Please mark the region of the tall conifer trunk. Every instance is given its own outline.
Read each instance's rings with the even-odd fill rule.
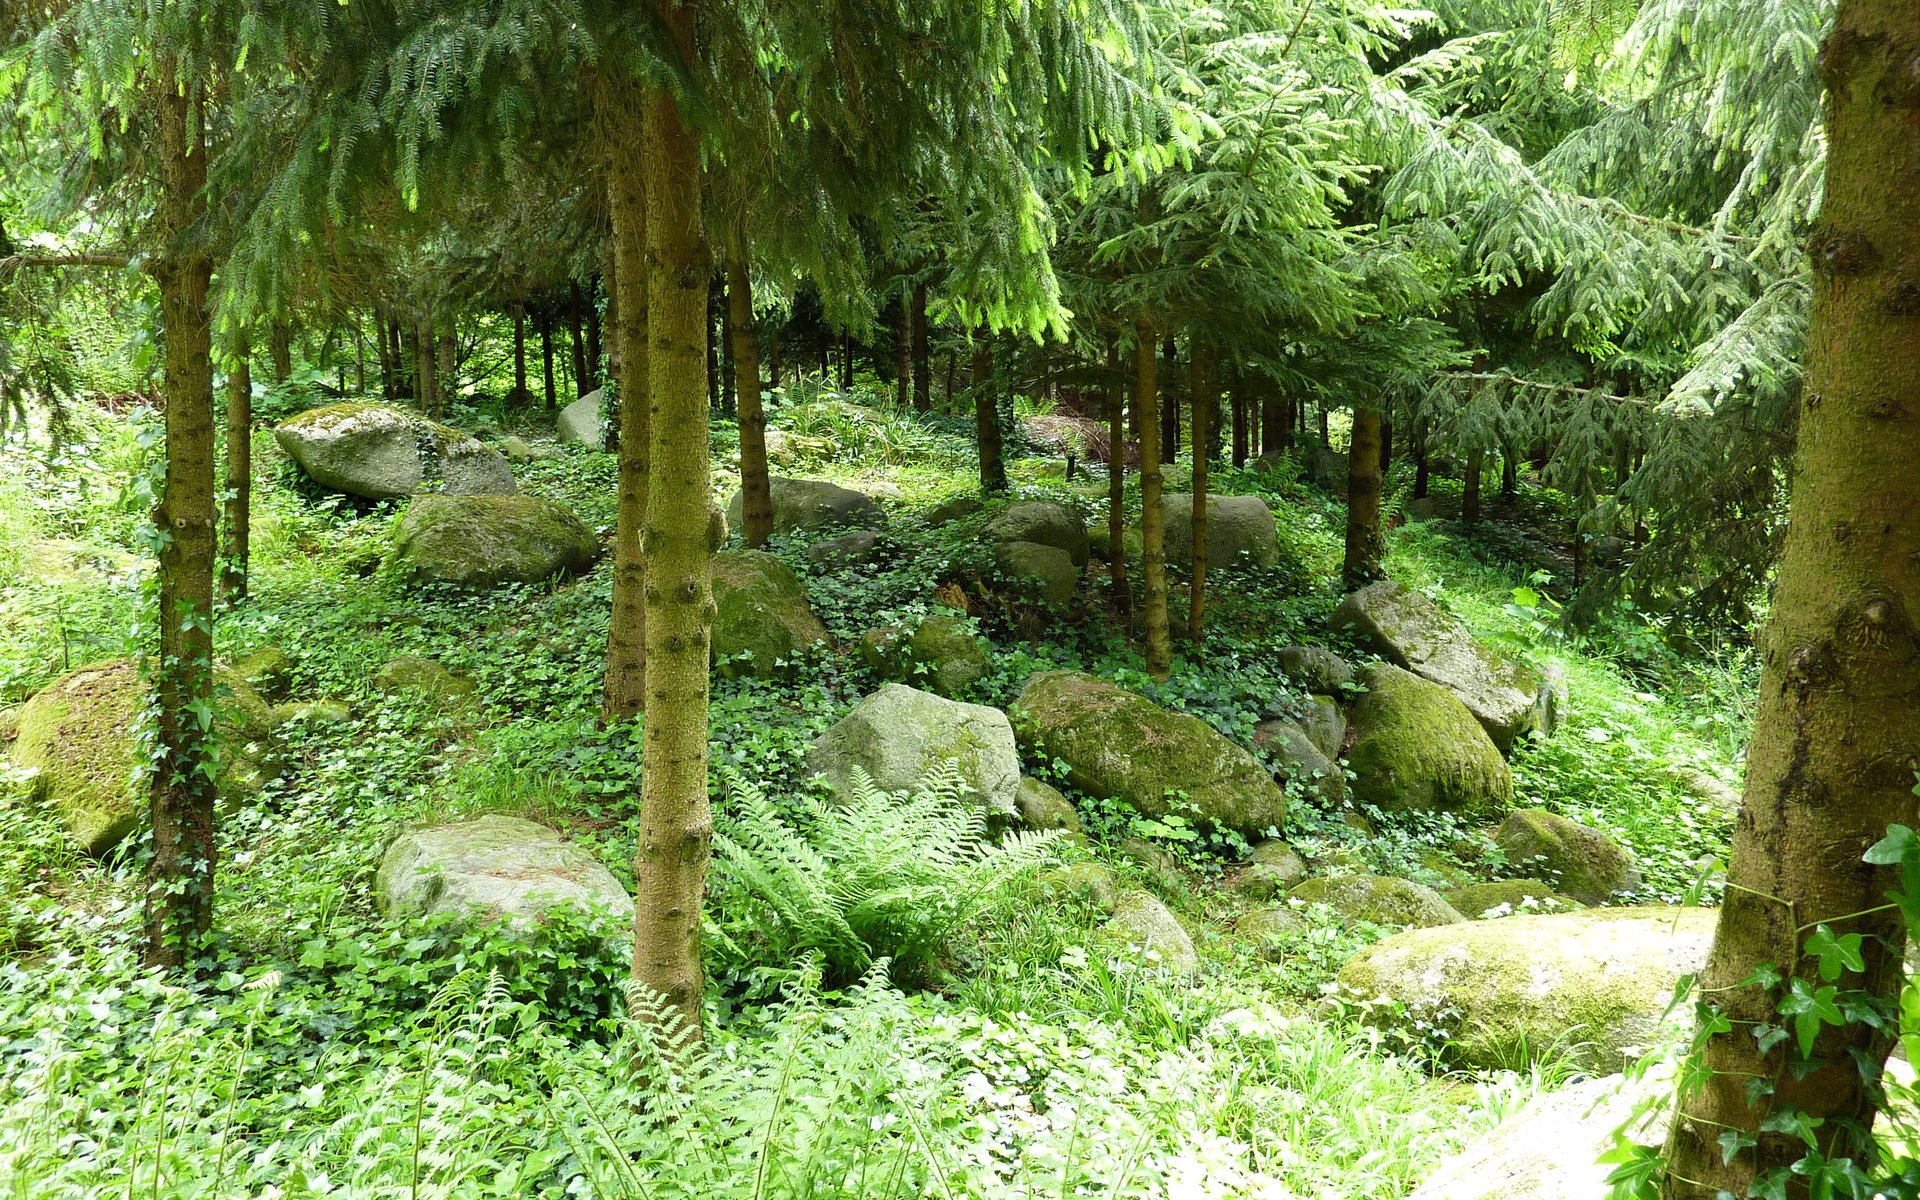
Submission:
[[[1124,537],[1125,521],[1124,482],[1127,453],[1125,410],[1125,386],[1118,343],[1109,343],[1107,355],[1108,376],[1106,398],[1108,429],[1108,539],[1107,554],[1110,578],[1116,610],[1131,621],[1133,600],[1126,558]]]
[[[612,597],[607,662],[602,701],[602,720],[609,724],[629,720],[644,708],[646,700],[646,566],[642,539],[647,520],[650,443],[649,300],[647,266],[647,203],[640,159],[634,150],[644,138],[640,94],[634,87],[605,86],[599,97],[601,135],[610,147],[606,169],[617,299],[612,308],[612,335],[620,368],[617,412],[617,498]],[[543,316],[542,327],[549,404],[553,393],[550,321]]]
[[[701,910],[713,832],[708,793],[709,654],[712,618],[708,409],[703,373],[712,258],[702,217],[702,179],[699,146],[670,93],[656,84],[647,90],[645,119],[651,418],[647,532],[647,710],[643,748],[643,796],[636,863],[635,980],[659,995],[696,1031],[701,1025],[704,980],[700,952]],[[690,73],[697,61],[694,4],[654,0],[655,11]]]
[[[224,524],[225,538],[219,571],[220,594],[230,604],[246,597],[249,558],[251,469],[251,384],[248,341],[243,333],[236,341],[227,380]]]
[[[1755,1180],[1794,1163],[1807,1151],[1799,1136],[1774,1130],[1810,1119],[1821,1155],[1859,1159],[1894,1030],[1858,1022],[1822,1026],[1807,1065],[1790,1038],[1763,1050],[1754,1025],[1780,1023],[1775,996],[1747,982],[1760,964],[1773,964],[1787,978],[1890,998],[1899,984],[1906,931],[1885,898],[1900,883],[1898,867],[1866,865],[1860,855],[1894,824],[1915,822],[1914,772],[1920,760],[1920,446],[1920,158],[1914,150],[1920,104],[1920,9],[1909,0],[1842,0],[1822,55],[1829,153],[1824,207],[1810,240],[1814,289],[1788,526],[1762,647],[1762,673],[1744,797],[1735,830],[1715,942],[1701,980],[1702,992],[1733,1024],[1705,1044],[1706,1081],[1683,1105],[1670,1136],[1665,1194],[1671,1200],[1708,1200],[1722,1190],[1744,1197]],[[1837,935],[1864,934],[1863,968],[1825,981],[1807,952],[1807,940],[1822,921]],[[1726,1131],[1759,1139],[1726,1159],[1720,1139]]]
[[[1187,620],[1187,634],[1190,644],[1197,646],[1202,636],[1206,577],[1208,564],[1206,541],[1208,530],[1207,498],[1212,427],[1217,418],[1217,402],[1200,347],[1196,342],[1191,351],[1191,452],[1192,474],[1191,541],[1191,574]]]
[[[290,323],[284,320],[273,322],[270,328],[269,344],[270,356],[273,365],[275,382],[284,384],[289,380],[292,368],[291,351],[292,328]]]
[[[558,408],[553,340],[553,321],[550,308],[543,303],[537,321],[541,343],[544,396],[545,406],[550,412]]]
[[[912,403],[912,325],[910,297],[906,292],[901,294],[895,324],[896,346],[895,362],[896,368],[896,407],[902,412],[908,411]]]
[[[928,286],[924,281],[915,284],[912,290],[911,304],[912,369],[913,375],[913,404],[916,411],[926,412],[931,410],[931,366],[929,348],[929,323],[927,310]]]
[[[983,327],[977,332],[972,367],[972,387],[979,458],[979,472],[982,489],[987,493],[1003,492],[1008,488],[997,402],[989,385],[992,363],[992,355],[987,330]]]
[[[1463,522],[1470,524],[1479,522],[1481,516],[1482,481],[1484,470],[1484,452],[1478,448],[1470,450],[1464,471],[1462,513]]]
[[[516,403],[524,403],[530,394],[527,384],[525,305],[522,301],[514,301],[512,308],[514,351],[514,390]]]
[[[1244,467],[1248,457],[1250,432],[1249,427],[1249,415],[1250,403],[1246,395],[1244,385],[1237,380],[1230,395],[1232,464],[1236,469]]]
[[[1383,546],[1380,519],[1382,485],[1380,443],[1381,416],[1378,408],[1369,403],[1356,403],[1353,410],[1349,456],[1348,509],[1343,567],[1343,584],[1350,592],[1380,577]]]
[[[1140,482],[1143,512],[1141,526],[1144,591],[1145,651],[1147,670],[1158,680],[1170,676],[1171,656],[1162,500],[1162,470],[1156,349],[1152,321],[1142,316],[1136,326],[1134,402],[1140,425]]]
[[[573,372],[576,398],[583,396],[590,390],[585,328],[585,306],[579,282],[570,280],[568,287],[568,318]]]
[[[728,259],[728,299],[733,340],[733,355],[739,380],[738,410],[743,536],[749,547],[763,547],[773,531],[774,519],[766,445],[766,417],[760,393],[757,328],[754,323],[750,272],[744,243]]]
[[[214,781],[203,767],[211,750],[200,713],[212,703],[213,605],[215,539],[213,389],[209,292],[212,265],[209,255],[190,243],[205,212],[206,155],[203,113],[198,86],[178,87],[176,64],[166,55],[153,64],[152,94],[157,109],[161,188],[157,223],[163,246],[152,268],[160,292],[164,348],[166,469],[154,522],[163,539],[158,572],[159,646],[153,669],[158,711],[154,765],[149,781],[153,852],[145,901],[145,957],[150,965],[185,966],[212,928],[216,853]]]

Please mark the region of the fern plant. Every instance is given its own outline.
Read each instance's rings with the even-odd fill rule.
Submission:
[[[921,980],[945,942],[965,923],[1007,901],[1015,883],[1051,856],[1057,831],[1013,833],[996,843],[988,834],[986,809],[972,798],[957,765],[950,762],[932,772],[911,792],[893,793],[880,789],[863,769],[853,768],[850,793],[832,804],[807,794],[774,802],[756,783],[729,772],[729,804],[714,837],[720,885],[744,894],[764,910],[756,929],[769,961],[788,962],[815,955],[828,982],[843,982],[860,976],[881,960],[890,960],[892,976],[905,984]]]

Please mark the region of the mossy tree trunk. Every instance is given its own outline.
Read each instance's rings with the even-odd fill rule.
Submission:
[[[1899,868],[1864,864],[1861,854],[1894,824],[1915,822],[1914,773],[1920,756],[1920,434],[1920,156],[1915,153],[1916,114],[1920,112],[1920,9],[1907,0],[1842,0],[1820,60],[1827,93],[1828,172],[1823,210],[1809,242],[1814,290],[1789,521],[1762,650],[1762,675],[1744,797],[1729,859],[1727,892],[1701,990],[1733,1025],[1705,1042],[1705,1085],[1684,1100],[1670,1136],[1664,1194],[1672,1200],[1705,1200],[1725,1191],[1744,1197],[1756,1180],[1777,1176],[1807,1152],[1799,1136],[1776,1129],[1809,1118],[1822,1156],[1860,1158],[1896,1022],[1879,1030],[1859,1021],[1821,1027],[1809,1067],[1789,1038],[1763,1051],[1755,1027],[1781,1024],[1776,995],[1746,982],[1761,964],[1774,964],[1789,981],[1863,991],[1889,1004],[1900,983],[1905,929],[1885,898],[1899,883]],[[1822,921],[1837,935],[1863,933],[1862,969],[1824,981],[1807,952],[1807,939]],[[1727,1161],[1720,1138],[1728,1132],[1747,1142]],[[1790,1195],[1806,1195],[1805,1182],[1788,1176]]]
[[[1197,646],[1202,636],[1206,578],[1208,563],[1206,540],[1208,529],[1207,496],[1213,423],[1217,418],[1217,398],[1208,368],[1209,360],[1197,341],[1190,350],[1190,373],[1191,411],[1190,426],[1193,502],[1191,512],[1191,574],[1186,629],[1189,642]]]
[[[743,536],[749,547],[763,547],[773,531],[774,521],[766,443],[766,417],[760,393],[758,339],[754,322],[750,272],[744,243],[737,245],[728,262],[728,300],[736,372],[739,380],[738,409]]]
[[[1127,453],[1125,410],[1125,386],[1118,343],[1110,343],[1107,352],[1108,376],[1106,398],[1109,472],[1108,491],[1108,539],[1107,554],[1110,578],[1116,610],[1130,621],[1133,610],[1133,598],[1126,560],[1124,534],[1125,524],[1124,482]]]
[[[237,338],[227,376],[225,489],[223,521],[225,537],[219,570],[220,594],[228,604],[234,603],[246,597],[249,560],[251,470],[251,406],[250,345],[244,333]]]
[[[1343,567],[1343,584],[1350,591],[1380,578],[1383,547],[1381,524],[1381,500],[1382,486],[1380,440],[1381,415],[1379,409],[1368,403],[1354,405],[1349,453],[1348,510]]]
[[[1463,481],[1462,521],[1469,524],[1477,523],[1481,517],[1482,484],[1484,469],[1484,453],[1479,447],[1469,451]]]
[[[530,394],[527,385],[525,302],[517,300],[512,303],[514,357],[514,390],[516,403],[523,403]]]
[[[603,137],[610,147],[606,168],[617,299],[613,306],[612,331],[620,368],[617,415],[617,499],[612,601],[601,719],[608,724],[629,720],[644,708],[646,693],[646,567],[642,537],[647,518],[650,446],[647,239],[647,202],[639,156],[634,151],[644,136],[637,88],[605,85],[598,100]],[[543,321],[548,396],[551,404],[553,385],[548,321]]]
[[[709,655],[712,618],[708,406],[705,378],[708,296],[713,263],[702,215],[702,171],[698,143],[668,90],[653,84],[644,101],[651,458],[645,545],[647,556],[647,710],[643,746],[643,793],[636,863],[635,981],[659,996],[695,1032],[700,1028],[704,981],[700,953],[701,909],[713,834],[708,794]],[[694,5],[654,0],[655,12],[684,63],[697,62]]]
[[[979,474],[982,490],[989,494],[1006,491],[1008,486],[997,401],[991,386],[992,355],[988,331],[983,327],[976,334],[971,377],[979,461]]]
[[[1143,512],[1141,526],[1144,591],[1145,651],[1147,669],[1155,678],[1166,679],[1172,670],[1165,557],[1157,359],[1153,325],[1145,316],[1137,321],[1134,372],[1134,407],[1140,418],[1140,486]]]
[[[284,384],[290,379],[292,367],[291,352],[292,326],[288,321],[280,320],[272,323],[270,328],[269,349],[276,383]]]
[[[215,539],[213,385],[209,291],[213,263],[205,251],[191,244],[204,217],[207,164],[203,110],[198,86],[178,87],[176,65],[165,56],[153,66],[161,177],[158,227],[164,245],[151,267],[160,291],[164,347],[166,467],[155,523],[161,539],[158,596],[159,648],[152,667],[158,707],[149,790],[153,851],[145,900],[145,958],[151,965],[177,967],[187,964],[212,928],[215,861],[215,786],[208,766],[210,725],[200,717],[212,704],[213,604]]]

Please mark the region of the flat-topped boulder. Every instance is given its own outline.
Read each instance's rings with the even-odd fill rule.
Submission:
[[[397,569],[411,581],[485,590],[509,583],[535,583],[560,575],[574,575],[589,570],[601,554],[601,544],[590,528],[566,507],[545,498],[527,495],[429,495],[417,496],[398,525],[391,558]]]
[[[842,527],[877,528],[886,524],[886,512],[875,497],[826,481],[769,476],[775,533],[786,533],[798,530],[821,530]],[[743,528],[743,497],[737,491],[729,502],[726,512],[729,525],[734,529]]]
[[[561,409],[556,419],[556,433],[558,440],[564,444],[582,445],[598,450],[606,444],[603,422],[603,390],[596,388]]]
[[[1553,681],[1492,651],[1424,595],[1390,580],[1381,580],[1349,595],[1328,618],[1331,629],[1348,632],[1393,664],[1452,691],[1476,718],[1502,753],[1509,752],[1517,740],[1535,729],[1548,734],[1556,707]]]
[[[410,496],[430,481],[446,494],[511,494],[516,490],[510,466],[502,455],[470,435],[399,407],[367,402],[341,402],[309,409],[284,420],[273,430],[276,441],[310,478],[323,487],[368,499],[380,500]]]
[[[1206,550],[1209,565],[1218,568],[1245,563],[1268,568],[1278,563],[1277,523],[1271,510],[1258,496],[1207,494]],[[1163,495],[1164,545],[1168,562],[1190,567],[1193,559],[1193,526],[1194,496],[1188,492]]]
[[[1033,757],[1056,759],[1065,764],[1070,784],[1091,796],[1118,800],[1143,815],[1155,818],[1180,808],[1206,822],[1257,838],[1285,827],[1287,796],[1263,766],[1249,753],[1194,716],[1173,711],[1107,681],[1078,671],[1044,671],[1030,676],[1015,703],[1021,746]]]
[[[950,700],[902,684],[886,684],[856,705],[812,744],[808,759],[809,772],[826,780],[841,797],[851,794],[854,767],[862,768],[878,787],[887,791],[910,791],[935,769],[950,761],[956,764],[968,788],[994,815],[1015,816],[1021,773],[1014,733],[1006,715],[997,709]]]
[[[522,818],[491,814],[471,820],[410,831],[397,838],[384,855],[374,880],[375,898],[382,911],[395,918],[450,914],[457,924],[496,923],[510,928],[531,929],[563,904],[604,919],[609,944],[631,942],[634,902],[613,874],[583,846],[567,841],[551,828]]]
[[[1051,501],[1022,501],[1008,506],[987,523],[986,534],[995,543],[1031,543],[1054,547],[1066,552],[1075,567],[1085,567],[1090,555],[1090,546],[1085,524],[1077,510],[1069,505]]]
[[[1512,807],[1513,787],[1510,768],[1483,728],[1452,691],[1384,662],[1363,674],[1366,690],[1351,708],[1351,747],[1348,753],[1355,800],[1391,811],[1445,811],[1494,816]]]
[[[748,550],[716,553],[710,562],[715,611],[712,627],[712,654],[724,674],[773,678],[804,653],[830,640],[827,629],[810,607],[802,582],[785,562],[767,552]]]

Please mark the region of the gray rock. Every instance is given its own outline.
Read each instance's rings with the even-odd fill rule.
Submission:
[[[950,760],[957,762],[962,777],[991,813],[1010,816],[1017,812],[1016,801],[1021,773],[1013,730],[1006,716],[997,709],[950,700],[900,684],[886,684],[860,702],[813,743],[808,760],[809,772],[827,780],[840,795],[849,793],[853,767],[862,767],[880,788],[890,791],[910,790],[934,769]]]
[[[954,698],[987,677],[992,665],[983,640],[974,633],[962,617],[936,613],[925,618],[910,634],[899,625],[869,631],[862,637],[861,654],[868,667],[885,680],[915,684],[944,697]]]
[[[1015,541],[1002,543],[995,547],[995,563],[1004,577],[1025,592],[1035,593],[1041,602],[1052,609],[1064,609],[1071,601],[1080,574],[1067,551],[1054,546],[1031,542]]]
[[[1278,563],[1277,523],[1271,511],[1259,497],[1243,495],[1221,495],[1209,493],[1207,500],[1207,556],[1210,567],[1228,567],[1244,561],[1256,566],[1270,567]],[[1163,496],[1164,542],[1167,561],[1181,565],[1191,565],[1193,557],[1193,495],[1174,492]]]
[[[1667,773],[1679,787],[1713,813],[1730,818],[1737,815],[1742,801],[1741,791],[1706,771],[1688,764],[1670,765]]]
[[[1055,902],[1074,902],[1087,904],[1110,917],[1118,905],[1119,889],[1112,871],[1101,863],[1083,862],[1052,869],[1039,875],[1036,880],[1037,889],[1043,898]]]
[[[1041,780],[1023,776],[1019,779],[1016,792],[1016,807],[1025,826],[1037,830],[1061,829],[1073,833],[1082,832],[1082,826],[1078,813],[1070,801],[1057,789]]]
[[[274,705],[272,712],[276,728],[289,724],[302,725],[312,728],[330,728],[348,724],[352,718],[351,708],[342,701],[322,698],[312,700]]]
[[[886,524],[886,512],[876,499],[861,492],[839,486],[828,481],[769,476],[775,533],[843,527],[880,528]],[[737,491],[727,505],[726,514],[732,528],[742,528],[743,498]]]
[[[1354,681],[1354,670],[1346,660],[1332,651],[1319,646],[1297,645],[1283,648],[1278,654],[1278,666],[1282,674],[1308,692],[1333,695]]]
[[[1419,928],[1456,924],[1466,920],[1435,891],[1409,881],[1388,876],[1348,875],[1307,879],[1289,892],[1289,898],[1311,904],[1326,904],[1345,919],[1366,921],[1385,926],[1407,926]]]
[[[1148,963],[1179,977],[1190,977],[1199,971],[1199,959],[1190,936],[1174,915],[1151,894],[1141,891],[1126,891],[1119,897],[1115,910],[1103,931],[1113,940],[1131,947]]]
[[[635,904],[618,881],[595,856],[547,827],[524,819],[494,814],[459,823],[417,830],[401,835],[385,853],[375,879],[375,897],[381,909],[397,919],[447,913],[475,923],[500,923],[510,928],[528,929],[563,903],[605,914],[608,944],[630,943]]]
[[[1461,625],[1422,594],[1385,579],[1349,595],[1328,619],[1334,630],[1348,630],[1395,665],[1449,689],[1465,704],[1503,753],[1510,751],[1516,740],[1540,726],[1543,715],[1550,717],[1555,704],[1543,706],[1541,691],[1549,684],[1531,669],[1506,659],[1481,644]]]
[[[1262,721],[1254,728],[1253,745],[1268,751],[1280,765],[1281,772],[1319,795],[1330,804],[1336,805],[1344,801],[1347,791],[1344,774],[1336,763],[1329,759],[1311,737],[1295,723],[1283,719]]]
[[[1286,905],[1273,905],[1251,910],[1240,917],[1233,926],[1234,938],[1250,947],[1257,956],[1268,961],[1279,961],[1285,956],[1284,943],[1308,927],[1307,921],[1298,910]]]
[[[1391,811],[1452,811],[1490,815],[1507,811],[1513,799],[1511,770],[1481,725],[1451,691],[1384,662],[1369,670],[1363,679],[1367,689],[1352,708],[1352,745],[1348,754],[1355,799]]]
[[[571,511],[546,498],[528,495],[428,495],[417,496],[397,527],[391,559],[399,571],[413,582],[485,589],[508,583],[532,583],[589,570],[602,552],[598,537]]]
[[[801,581],[783,561],[763,551],[749,550],[717,553],[711,558],[711,576],[715,608],[711,636],[712,653],[723,675],[774,678],[789,670],[803,654],[829,641],[828,631],[812,610]]]
[[[1597,905],[1638,888],[1642,879],[1630,853],[1606,833],[1539,808],[1516,810],[1507,816],[1493,837],[1513,867],[1540,872],[1559,881],[1559,890],[1583,903]]]
[[[1284,894],[1300,884],[1308,875],[1306,863],[1288,844],[1279,839],[1268,839],[1255,846],[1252,863],[1234,879],[1234,889],[1240,895],[1252,900],[1265,901]]]
[[[1329,695],[1315,695],[1310,697],[1304,709],[1296,722],[1318,749],[1330,760],[1338,758],[1344,748],[1348,723],[1340,703]]]
[[[1350,473],[1347,455],[1316,443],[1307,449],[1307,476],[1314,485],[1340,496],[1346,495]]]
[[[1533,1099],[1499,1126],[1442,1163],[1406,1200],[1606,1200],[1612,1191],[1607,1179],[1615,1165],[1600,1161],[1614,1146],[1614,1134],[1656,1097],[1672,1089],[1671,1077],[1655,1071],[1634,1080],[1620,1073],[1584,1080]],[[1652,1105],[1643,1127],[1634,1129],[1633,1140],[1642,1144],[1663,1144],[1672,1104]]]
[[[561,409],[556,421],[557,439],[564,444],[582,445],[596,450],[605,447],[605,435],[602,422],[603,389],[595,389]]]
[[[1434,520],[1437,514],[1437,507],[1434,500],[1430,497],[1425,497],[1408,502],[1406,513],[1409,521],[1419,523]]]
[[[1074,567],[1084,566],[1089,559],[1090,548],[1084,522],[1077,510],[1065,504],[1049,501],[1027,501],[1011,504],[986,525],[988,539],[998,543],[1033,543],[1057,548],[1067,553]]]
[[[970,495],[960,495],[939,503],[927,513],[925,520],[928,525],[937,527],[980,512],[984,506],[980,498]]]
[[[455,707],[469,702],[477,692],[477,686],[470,678],[452,671],[433,659],[416,655],[401,655],[387,662],[375,675],[372,682],[377,691],[436,704],[442,707]]]
[[[499,443],[499,451],[510,464],[522,465],[536,460],[539,456],[532,446],[519,436],[508,436]]]
[[[278,444],[314,481],[330,489],[370,499],[391,499],[414,494],[425,483],[437,479],[441,491],[451,494],[510,494],[516,491],[507,459],[467,434],[397,407],[361,402],[341,402],[304,411],[281,422],[273,431]]]
[[[808,547],[807,554],[811,561],[829,567],[861,565],[870,561],[878,550],[879,536],[871,530],[855,530],[842,535],[815,543]]]

